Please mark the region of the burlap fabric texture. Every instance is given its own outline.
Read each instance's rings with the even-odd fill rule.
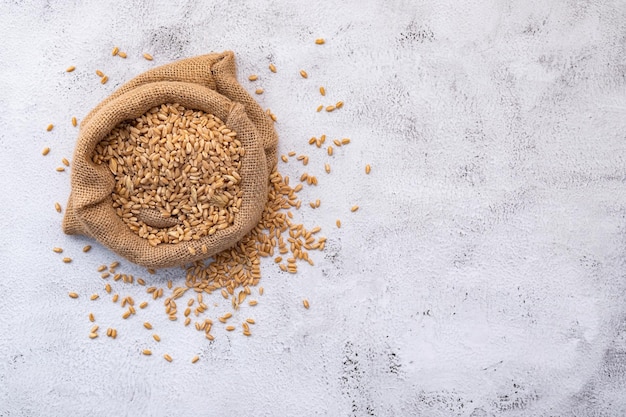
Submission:
[[[92,237],[121,256],[134,263],[151,268],[158,268],[182,265],[211,256],[234,245],[258,223],[267,201],[269,175],[276,164],[277,136],[271,120],[257,103],[237,81],[234,54],[229,51],[182,60],[147,71],[125,84],[94,108],[81,123],[73,160],[71,179],[71,191],[62,225],[66,234],[80,234]],[[228,128],[235,131],[245,150],[240,171],[241,178],[242,204],[233,225],[201,239],[173,244],[164,243],[154,247],[126,226],[113,209],[111,194],[115,185],[113,176],[106,164],[98,165],[92,162],[95,146],[120,122],[139,117],[153,107],[166,103],[178,103],[186,108],[200,110],[213,114],[222,120]],[[201,253],[203,244],[208,248],[208,253]],[[195,249],[196,255],[190,254],[189,245]]]

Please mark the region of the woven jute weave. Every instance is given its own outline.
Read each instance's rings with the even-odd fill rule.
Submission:
[[[81,123],[73,160],[71,179],[71,191],[62,225],[64,233],[86,235],[94,238],[116,253],[134,263],[151,268],[158,268],[182,265],[211,256],[233,246],[257,225],[267,201],[269,176],[276,164],[277,136],[271,120],[257,103],[237,81],[234,54],[230,51],[186,59],[150,70],[129,81],[93,109]],[[241,177],[242,203],[233,225],[197,240],[153,246],[129,228],[115,212],[111,195],[115,185],[114,177],[107,166],[95,164],[92,159],[96,145],[120,123],[140,117],[150,109],[166,103],[178,103],[188,109],[200,110],[216,116],[235,132],[245,151],[239,173]]]

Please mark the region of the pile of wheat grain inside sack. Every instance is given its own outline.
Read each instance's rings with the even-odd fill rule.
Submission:
[[[63,224],[66,233],[88,235],[132,262],[151,268],[181,265],[216,254],[236,244],[258,224],[267,201],[269,176],[275,168],[277,139],[271,120],[236,80],[233,54],[228,52],[197,57],[156,68],[140,75],[124,85],[95,108],[82,122],[73,160],[72,189]]]
[[[234,308],[242,303],[260,278],[259,257],[279,254],[276,260],[282,270],[295,273],[297,260],[310,262],[307,250],[324,249],[325,238],[315,238],[319,228],[308,230],[290,220],[292,213],[285,210],[301,206],[295,191],[276,170],[277,137],[272,119],[237,82],[233,52],[227,52],[183,60],[145,72],[124,85],[101,103],[82,121],[73,160],[70,195],[62,227],[66,233],[87,235],[132,262],[152,269],[182,265],[187,265],[187,287],[209,292],[220,288],[225,298],[231,298]],[[202,261],[211,257],[214,261],[207,265]]]

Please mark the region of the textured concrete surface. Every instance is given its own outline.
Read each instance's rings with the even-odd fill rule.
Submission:
[[[313,1],[295,5],[285,1],[179,2],[103,1],[85,5],[79,1],[0,1],[0,122],[0,181],[2,200],[0,251],[0,416],[214,415],[261,416],[626,416],[626,3],[622,1]],[[105,291],[96,266],[118,258],[89,239],[63,236],[53,202],[66,202],[70,175],[54,172],[62,157],[71,155],[77,133],[69,118],[81,118],[120,84],[148,68],[180,58],[227,49],[236,51],[243,86],[266,89],[258,101],[279,116],[280,152],[308,153],[311,159],[306,171],[318,175],[320,184],[301,193],[305,205],[295,217],[307,225],[320,225],[328,239],[326,252],[312,254],[316,264],[294,276],[282,275],[271,261],[263,264],[265,293],[257,307],[242,309],[236,320],[252,315],[257,321],[250,339],[216,326],[214,343],[179,322],[168,322],[159,302],[125,322]],[[307,144],[309,136],[350,137],[353,142],[330,157]],[[169,278],[181,284],[182,272],[174,268],[152,276],[124,262],[121,268],[160,286]],[[119,339],[88,339],[90,310],[101,328],[117,327]],[[115,291],[139,300],[148,299],[142,287],[116,284]],[[218,295],[210,300],[210,318],[228,310]],[[279,168],[294,179],[305,170],[294,161]],[[341,111],[316,113],[316,106],[344,100]],[[157,344],[140,324],[150,320],[163,340]],[[62,246],[74,262],[64,265],[51,247]],[[114,44],[129,54],[126,61],[109,55]],[[100,85],[96,68],[110,76],[109,84]],[[312,211],[306,203],[319,197],[321,208]],[[155,55],[153,63],[140,58],[143,51]],[[79,251],[87,242],[95,246],[90,254]],[[300,307],[303,296],[312,302],[308,311]],[[255,84],[245,79],[251,72],[261,76]],[[66,297],[69,290],[82,294],[77,301]],[[322,171],[326,160],[333,166],[330,176]],[[153,357],[139,355],[142,348],[152,348]],[[329,91],[324,99],[316,90],[322,84]],[[276,75],[266,69],[271,61],[279,68]],[[46,158],[39,153],[45,145],[53,149]],[[366,162],[372,164],[372,175],[362,173]],[[162,360],[163,352],[174,356],[173,364]],[[324,46],[313,44],[316,37],[327,38]],[[306,81],[297,74],[300,68],[309,71]],[[78,68],[71,75],[63,71],[71,64]],[[87,300],[92,292],[102,295],[98,301]],[[353,203],[362,208],[350,214]],[[333,227],[339,217],[345,226]]]

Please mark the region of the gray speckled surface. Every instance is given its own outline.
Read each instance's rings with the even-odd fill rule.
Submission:
[[[0,250],[0,416],[216,415],[261,416],[626,416],[626,4],[622,1],[317,1],[295,6],[284,1],[182,2],[175,6],[166,1],[16,2],[0,1],[0,121],[0,180],[2,203]],[[308,153],[312,160],[306,170],[319,176],[320,186],[302,191],[303,207],[295,217],[309,226],[320,225],[328,239],[326,252],[313,254],[316,265],[292,276],[280,273],[272,262],[263,263],[265,293],[257,307],[240,310],[236,320],[252,314],[257,321],[250,339],[215,326],[216,342],[210,343],[199,333],[167,320],[158,302],[126,322],[104,291],[96,267],[117,257],[88,239],[63,236],[53,202],[66,202],[70,175],[54,172],[62,157],[71,155],[77,133],[69,118],[80,118],[124,81],[149,68],[181,58],[227,49],[236,51],[242,84],[251,91],[258,85],[266,91],[257,99],[279,117],[280,152]],[[350,137],[353,142],[330,157],[307,144],[309,136]],[[152,276],[124,262],[122,269],[162,286],[168,277],[182,284],[182,272],[174,268]],[[88,339],[90,310],[101,328],[117,327],[119,339]],[[114,290],[137,300],[149,299],[141,287],[117,284]],[[304,170],[296,161],[280,165],[280,171],[296,179]],[[316,113],[316,106],[344,100],[341,111]],[[163,340],[157,344],[140,324],[151,320]],[[229,309],[215,296],[208,312],[214,317]],[[65,265],[51,247],[60,245],[75,262]],[[109,55],[114,44],[130,55],[126,61]],[[322,208],[312,211],[305,203],[320,197]],[[111,77],[106,85],[99,84],[96,68]],[[245,78],[253,72],[261,76],[254,85]],[[311,299],[311,310],[301,308],[301,298]],[[88,255],[79,250],[88,242],[95,247]],[[140,58],[143,51],[155,55],[152,63]],[[66,297],[70,289],[82,295],[77,301]],[[140,356],[141,348],[152,348],[153,357]],[[321,84],[329,91],[325,99],[316,92]],[[166,351],[175,358],[172,364],[160,358]],[[267,71],[269,61],[277,64],[278,74]],[[364,176],[364,163],[372,164],[372,175]],[[330,176],[322,171],[327,160],[333,167]],[[46,158],[39,153],[45,145],[53,149]],[[328,39],[324,46],[313,44],[317,36]],[[302,67],[310,74],[306,81],[297,74]],[[102,295],[96,302],[87,299],[94,291]],[[68,65],[77,65],[74,73],[63,72]],[[350,214],[353,203],[362,208]],[[339,217],[345,226],[333,227]]]

